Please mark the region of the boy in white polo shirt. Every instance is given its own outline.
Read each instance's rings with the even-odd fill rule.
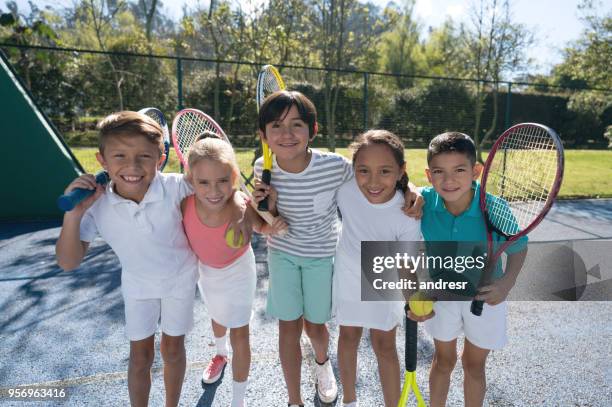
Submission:
[[[95,193],[65,215],[56,251],[59,266],[66,270],[77,268],[83,259],[90,243],[98,234],[109,244],[120,260],[122,267],[122,291],[125,307],[126,334],[131,343],[128,373],[128,386],[131,404],[135,406],[147,406],[151,382],[150,369],[154,359],[154,337],[160,317],[162,331],[161,352],[164,363],[164,377],[167,407],[178,405],[186,366],[184,336],[192,328],[194,298],[197,279],[197,259],[191,250],[183,230],[180,203],[183,198],[193,192],[181,174],[163,174],[158,172],[159,165],[164,161],[162,130],[155,121],[142,114],[126,111],[109,115],[99,125],[99,149],[97,159],[109,175],[111,182],[105,187],[96,184],[93,176],[89,174],[77,178],[67,187],[66,192],[79,188],[95,189]],[[242,218],[246,206],[241,196],[234,198],[236,218]],[[243,236],[250,236],[250,231],[244,229]],[[247,229],[251,226],[241,223],[239,227]]]

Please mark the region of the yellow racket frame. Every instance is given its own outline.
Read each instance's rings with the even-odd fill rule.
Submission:
[[[262,140],[262,154],[264,162],[263,163],[263,169],[271,170],[273,162],[272,161],[272,153],[267,143]],[[262,72],[266,71],[273,75],[278,85],[280,90],[285,90],[286,86],[277,68],[272,65],[266,65],[262,68]],[[259,110],[259,103],[257,107]],[[263,100],[260,101],[263,102]]]
[[[398,405],[398,407],[404,407],[406,406],[411,392],[413,392],[417,401],[417,407],[426,407],[425,402],[421,394],[416,381],[416,371],[411,371],[413,372],[406,371],[404,378],[404,383],[402,391]]]

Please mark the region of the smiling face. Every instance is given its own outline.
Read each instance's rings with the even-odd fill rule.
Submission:
[[[369,202],[374,204],[378,204],[387,202],[395,196],[397,183],[401,178],[405,171],[405,166],[400,166],[394,156],[389,146],[378,144],[370,144],[370,145],[360,148],[358,154],[354,158],[355,178],[360,190]]]
[[[466,154],[455,152],[439,153],[431,158],[428,169],[426,169],[427,178],[437,192],[444,200],[447,209],[456,215],[466,210],[471,203],[473,197],[472,182],[478,179],[481,169],[479,165],[473,165],[471,161]]]
[[[188,181],[192,184],[196,198],[201,209],[210,214],[221,212],[226,206],[228,200],[232,197],[237,174],[234,168],[228,163],[206,158],[207,159],[200,159],[194,166],[189,168]]]
[[[297,108],[294,104],[290,108],[283,113],[278,120],[271,121],[265,125],[265,134],[260,132],[260,137],[263,137],[276,157],[277,162],[281,167],[290,171],[294,168],[306,167],[309,161],[308,145],[310,138],[308,125],[301,117]]]
[[[106,140],[102,151],[96,154],[98,161],[108,173],[114,184],[114,191],[123,198],[139,202],[143,199],[161,164],[165,158],[164,154],[160,155],[159,147],[141,135],[114,135]]]

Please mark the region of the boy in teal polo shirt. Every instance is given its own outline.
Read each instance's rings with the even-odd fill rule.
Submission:
[[[457,360],[456,343],[462,331],[465,335],[463,352],[461,357],[464,371],[464,397],[466,406],[479,406],[483,404],[486,387],[485,364],[490,350],[500,349],[506,344],[506,297],[513,286],[525,260],[527,237],[520,239],[506,250],[507,266],[504,273],[499,260],[491,284],[479,288],[476,299],[486,301],[481,316],[474,316],[470,311],[471,301],[438,301],[434,306],[434,312],[428,316],[419,318],[410,313],[412,319],[425,321],[425,327],[434,339],[435,349],[430,375],[430,402],[432,407],[445,405],[450,383],[450,377]],[[427,156],[428,163],[427,176],[432,186],[424,188],[421,192],[426,201],[421,226],[423,236],[426,241],[486,242],[486,225],[479,206],[480,185],[477,181],[482,167],[476,163],[476,151],[474,143],[470,137],[461,133],[449,132],[436,136],[430,143]],[[476,288],[480,279],[480,273],[467,269],[462,275]],[[493,234],[494,241],[501,241],[505,238]]]

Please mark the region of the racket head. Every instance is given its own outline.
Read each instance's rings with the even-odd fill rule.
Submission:
[[[179,111],[173,121],[172,128],[172,140],[174,149],[181,163],[186,170],[188,168],[187,155],[190,147],[197,141],[198,137],[206,131],[214,133],[220,138],[229,143],[228,139],[221,127],[209,116],[200,110],[188,108]]]
[[[564,165],[564,154],[561,140],[553,130],[546,126],[535,123],[522,123],[509,128],[500,136],[493,146],[485,163],[481,182],[480,197],[480,206],[488,228],[512,241],[528,233],[541,222],[550,209],[560,189],[563,177]]]
[[[200,135],[206,131],[213,133],[226,142],[231,146],[231,142],[223,130],[212,117],[199,110],[188,108],[180,111],[173,120],[172,133],[173,146],[181,164],[188,170],[187,154],[190,148],[197,140]],[[246,194],[250,201],[252,206],[257,210],[251,193],[246,186],[239,174],[238,181],[240,189]],[[274,223],[275,217],[268,213],[257,211],[260,215],[270,225]]]
[[[167,122],[163,113],[159,109],[152,107],[148,107],[142,109],[137,112],[148,116],[155,120],[160,126],[162,128],[163,136],[164,150],[165,158],[164,162],[160,165],[159,171],[162,172],[168,161],[170,144],[170,134]]]
[[[278,70],[272,65],[266,65],[259,71],[256,87],[256,102],[258,111],[265,100],[269,95],[275,92],[286,88],[285,84]]]

